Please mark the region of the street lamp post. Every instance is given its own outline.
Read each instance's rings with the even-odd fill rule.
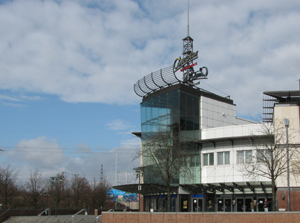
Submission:
[[[58,184],[60,179],[57,175],[56,177],[51,177],[53,183],[55,183],[55,187],[56,193],[55,197],[56,195],[55,204],[55,217],[57,217],[57,213],[58,201]]]
[[[138,192],[139,200],[138,204],[139,208],[139,213],[140,211],[140,198],[141,198],[140,194],[141,188],[141,184],[140,180],[141,170],[139,170],[135,173],[138,174],[139,183],[138,184]]]
[[[288,211],[290,211],[290,187],[289,172],[289,149],[288,134],[289,123],[289,119],[284,119],[284,123],[286,128],[286,139],[287,155],[287,179],[288,195]]]

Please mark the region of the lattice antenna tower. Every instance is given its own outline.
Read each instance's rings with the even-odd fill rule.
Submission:
[[[187,37],[183,39],[183,56],[185,57],[192,52],[193,52],[193,40],[189,35],[189,0],[188,0],[187,21]]]
[[[185,58],[189,56],[193,51],[193,40],[189,35],[190,30],[189,23],[189,0],[188,0],[187,9],[187,38],[186,36],[183,40],[183,58]],[[187,69],[183,71],[183,79],[185,80],[193,73],[193,69]],[[193,61],[191,61],[186,65],[190,65],[193,64]]]
[[[101,164],[101,168],[100,179],[100,184],[103,184],[103,179],[104,181],[103,174],[103,164]]]

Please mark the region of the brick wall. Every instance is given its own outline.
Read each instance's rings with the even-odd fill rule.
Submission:
[[[102,217],[102,223],[183,223],[192,223],[196,222],[199,223],[203,223],[207,222],[214,223],[220,222],[225,223],[241,223],[245,222],[249,223],[266,222],[278,223],[287,222],[291,223],[294,222],[300,222],[300,212],[287,212],[249,213],[197,213],[144,213],[146,212],[138,213],[129,212],[119,213],[107,213],[103,212]]]
[[[142,195],[141,194],[139,200],[140,198],[140,208],[139,206],[140,211],[143,211],[144,209],[144,196]]]
[[[300,189],[298,188],[290,188],[290,205],[291,211],[300,211]],[[285,208],[287,211],[288,209],[288,193],[286,188],[282,189],[281,187],[277,192],[278,208]],[[283,194],[285,198],[283,199],[282,200],[282,196]]]

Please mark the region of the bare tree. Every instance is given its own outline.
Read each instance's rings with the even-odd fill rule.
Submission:
[[[6,168],[2,169],[0,167],[0,199],[3,204],[4,204],[4,208],[8,208],[10,205],[13,199],[17,197],[19,193],[17,182],[17,176],[18,172],[13,168],[9,167],[11,166],[9,164]]]
[[[63,200],[63,195],[62,197],[63,191],[63,187],[66,179],[65,178],[63,174],[58,174],[54,177],[51,177],[47,180],[45,182],[46,186],[45,187],[45,195],[50,198],[50,202],[49,204],[47,200],[47,203],[51,208],[57,208],[59,207],[62,200]],[[48,201],[48,198],[47,199]]]
[[[101,182],[97,183],[94,177],[94,180],[91,185],[91,191],[92,189],[91,197],[91,201],[94,208],[94,209],[98,209],[102,210],[105,205],[107,202],[108,197],[107,190],[108,190],[112,187],[111,186],[104,178],[103,182]]]
[[[24,186],[26,195],[29,199],[30,204],[36,209],[39,201],[42,197],[44,193],[45,189],[45,183],[40,172],[39,173],[38,169],[35,169],[33,173],[31,173],[29,178],[27,182],[26,182]]]
[[[249,179],[263,178],[267,178],[271,180],[272,186],[272,211],[276,210],[276,180],[281,176],[286,174],[287,170],[287,160],[286,137],[286,132],[283,124],[279,122],[275,122],[273,123],[265,123],[260,126],[262,126],[260,130],[252,135],[253,145],[254,149],[253,149],[251,157],[246,157],[247,160],[244,165],[240,165],[240,169]],[[290,145],[289,152],[289,156],[291,160],[298,154],[297,150]],[[290,142],[292,137],[290,136]]]
[[[140,151],[140,155],[143,159],[143,169],[144,179],[159,184],[165,185],[167,192],[167,211],[171,211],[171,184],[179,184],[179,176],[182,176],[184,172],[186,164],[185,159],[187,154],[188,142],[185,141],[182,136],[180,137],[179,125],[167,125],[162,127],[160,126],[157,131],[153,131],[147,134],[143,133],[142,138],[142,150]]]
[[[90,191],[90,186],[88,181],[85,177],[81,177],[77,174],[75,174],[71,180],[71,188],[70,186],[71,194],[71,198],[75,208],[84,207],[86,208],[88,206],[87,204],[89,195],[91,190]]]

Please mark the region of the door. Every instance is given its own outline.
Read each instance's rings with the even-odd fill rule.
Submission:
[[[219,199],[217,200],[218,208],[217,210],[220,211],[224,211],[224,206],[223,199]]]
[[[166,210],[166,202],[165,198],[158,198],[158,212],[165,212]]]
[[[243,198],[238,198],[236,204],[237,208],[237,212],[244,212],[244,203]]]
[[[203,211],[202,207],[203,209],[203,204],[202,206],[203,202],[203,199],[193,199],[193,212],[201,212]]]
[[[245,198],[245,211],[247,212],[251,212],[251,204],[250,206],[252,199],[250,198]]]
[[[231,212],[232,204],[231,200],[232,201],[231,199],[225,199],[224,205],[225,207],[225,212]]]
[[[251,208],[250,204],[252,199],[250,198],[237,198],[237,212],[251,212]]]
[[[258,211],[263,212],[264,210],[264,200],[266,199],[262,198],[258,198],[258,206],[257,204],[258,208],[257,206]]]
[[[189,209],[188,205],[188,201],[189,201],[187,196],[183,196],[182,194],[181,199],[181,212],[188,212]]]
[[[218,208],[217,206],[218,210],[218,211],[229,212],[231,212],[231,205],[232,207],[231,202],[232,204],[231,199],[221,198],[217,200]]]

